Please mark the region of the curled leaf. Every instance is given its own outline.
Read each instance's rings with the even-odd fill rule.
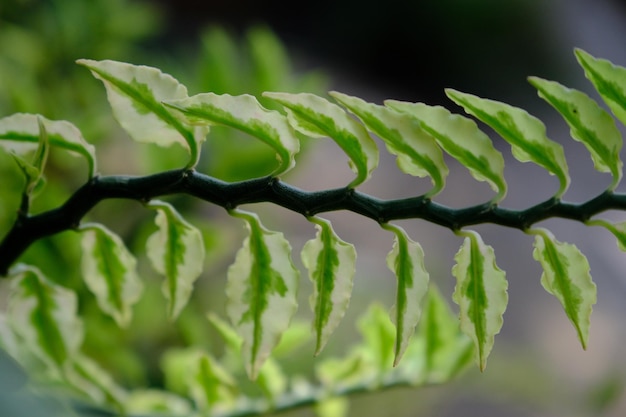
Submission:
[[[560,144],[549,139],[546,135],[545,125],[541,121],[524,110],[504,103],[479,97],[451,89],[446,89],[446,95],[456,103],[464,108],[466,112],[474,116],[491,127],[511,145],[513,154],[518,161],[525,162],[532,161],[557,177],[560,182],[560,188],[556,195],[558,197],[562,196],[569,186],[570,178],[563,148]]]
[[[535,77],[530,77],[529,81],[538,90],[538,94],[558,111],[569,125],[572,138],[584,144],[590,153],[596,169],[601,172],[610,172],[613,177],[613,183],[610,188],[612,190],[618,185],[622,177],[622,168],[623,164],[620,158],[620,153],[622,146],[622,138],[613,118],[591,98],[584,93],[577,90],[568,88],[556,82],[545,80]]]
[[[235,128],[259,139],[274,149],[280,162],[280,166],[275,170],[274,175],[283,174],[295,166],[294,156],[299,150],[299,141],[291,127],[284,116],[278,112],[265,109],[254,96],[248,95],[232,96],[227,94],[221,95],[210,93],[204,93],[186,99],[170,101],[164,103],[176,112],[180,112],[188,124],[223,125]]]
[[[127,133],[136,141],[146,143],[152,143],[165,147],[177,143],[189,150],[191,159],[187,167],[193,167],[197,164],[200,153],[200,147],[208,131],[206,127],[192,127],[184,124],[169,112],[161,102],[168,100],[187,98],[187,89],[174,78],[168,74],[162,73],[159,69],[146,66],[140,66],[109,60],[97,61],[85,59],[81,59],[76,62],[88,68],[94,76],[103,82],[107,92],[107,96],[115,117]]]
[[[361,99],[336,92],[330,92],[332,97],[360,118],[368,129],[384,141],[390,153],[397,155],[397,164],[402,172],[419,177],[430,176],[433,184],[433,189],[425,195],[433,196],[440,192],[445,186],[445,180],[449,171],[444,161],[442,152],[432,136],[425,132],[412,117],[404,113],[396,112],[383,106],[368,103]]]
[[[479,129],[475,122],[458,114],[454,114],[440,106],[430,106],[423,103],[412,103],[393,100],[386,100],[385,105],[391,109],[411,115],[420,123],[421,128],[431,135],[444,150],[463,165],[468,168],[472,176],[479,181],[486,181],[497,194],[493,201],[498,202],[505,197],[507,190],[507,185],[504,178],[504,159],[501,153],[494,148],[493,144],[487,135]]]
[[[357,174],[357,178],[350,183],[349,187],[353,188],[366,181],[378,165],[379,157],[377,148],[374,141],[363,126],[353,119],[340,107],[317,95],[306,93],[293,94],[285,93],[265,92],[263,96],[272,99],[284,106],[287,110],[289,120],[295,129],[304,134],[313,137],[329,137],[335,141],[349,157],[352,170]]]

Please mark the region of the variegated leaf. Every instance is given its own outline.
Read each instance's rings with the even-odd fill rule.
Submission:
[[[315,354],[319,354],[327,342],[330,336],[339,324],[347,309],[351,298],[356,260],[356,251],[353,245],[341,240],[335,233],[329,221],[314,216],[308,219],[317,225],[318,232],[316,238],[308,241],[303,248],[301,255],[302,261],[307,270],[314,287],[314,291],[310,299],[310,304],[315,316],[313,328],[317,336]]]
[[[229,126],[239,130],[259,139],[271,147],[276,151],[280,164],[273,175],[283,174],[295,166],[294,156],[299,150],[299,141],[285,116],[276,111],[267,110],[251,95],[232,96],[227,94],[221,95],[210,93],[204,93],[186,99],[170,101],[164,103],[176,112],[180,112],[188,124],[208,124]]]
[[[623,140],[614,120],[608,113],[586,94],[580,91],[568,88],[556,82],[541,79],[537,77],[530,77],[529,81],[538,90],[538,94],[558,111],[569,125],[572,138],[583,143],[590,153],[596,169],[601,172],[610,172],[613,177],[613,182],[609,189],[613,190],[619,183],[622,177],[622,168],[623,164],[620,158],[620,154]]]
[[[431,197],[442,191],[445,185],[445,181],[449,171],[444,161],[442,152],[432,136],[425,132],[413,118],[407,114],[394,111],[386,107],[367,102],[357,97],[350,96],[337,92],[330,92],[332,97],[360,118],[368,129],[384,141],[390,153],[397,155],[397,164],[402,172],[419,177],[430,176],[434,188],[425,195]]]
[[[456,103],[464,108],[467,113],[472,115],[491,127],[512,146],[512,155],[521,162],[527,162],[531,161],[542,167],[559,179],[560,188],[556,195],[558,197],[562,196],[568,188],[570,181],[567,163],[562,145],[549,139],[546,134],[545,125],[538,119],[522,109],[500,102],[483,98],[451,89],[446,89],[446,95]]]
[[[143,290],[143,286],[136,269],[136,259],[129,251],[119,237],[102,225],[91,223],[87,223],[80,226],[79,230],[82,235],[82,259],[81,263],[83,278],[87,286],[95,296],[101,310],[115,319],[119,326],[127,326],[130,322],[132,315],[132,305],[138,301]]]
[[[242,351],[246,370],[251,379],[256,379],[262,365],[278,342],[282,334],[288,326],[297,306],[296,294],[298,286],[299,274],[291,259],[291,246],[281,233],[270,231],[263,227],[256,214],[232,210],[231,215],[245,220],[250,234],[245,240],[242,248],[238,251],[235,261],[228,270],[228,279],[226,291],[227,299],[227,312],[231,321],[243,339]]]
[[[353,188],[369,179],[374,169],[378,166],[379,156],[376,144],[364,127],[352,118],[340,107],[317,95],[306,93],[293,94],[285,93],[266,92],[262,95],[283,105],[287,110],[289,120],[295,129],[306,135],[313,137],[329,137],[335,141],[349,157],[351,169],[357,174],[357,178],[348,185]]]
[[[396,328],[395,353],[394,366],[398,364],[408,345],[422,312],[422,302],[428,290],[429,280],[429,275],[424,266],[424,253],[418,242],[412,241],[401,227],[385,223],[382,227],[394,233],[395,240],[393,248],[387,257],[387,266],[397,276],[397,284],[395,305],[391,315]]]
[[[82,343],[84,334],[82,322],[77,313],[77,298],[75,293],[52,282],[42,274],[40,270],[30,266],[18,265],[11,271],[12,277],[11,293],[7,315],[11,328],[19,337],[24,347],[53,369],[61,369],[66,365],[72,362]]]
[[[86,142],[78,128],[69,122],[65,121],[55,121],[49,120],[40,115],[17,113],[10,116],[0,119],[0,147],[21,156],[38,149],[41,136],[41,125],[46,133],[49,145],[61,148],[84,157],[87,161],[90,179],[96,174],[95,148]]]
[[[433,137],[444,150],[468,169],[474,178],[480,181],[486,181],[497,194],[493,201],[498,202],[505,197],[507,190],[507,185],[504,178],[504,159],[501,153],[494,148],[493,144],[487,135],[479,129],[474,121],[460,115],[452,113],[443,107],[439,106],[430,106],[423,103],[412,103],[393,100],[386,100],[385,105],[397,111],[409,114],[417,120],[422,128]]]
[[[158,211],[155,220],[158,230],[148,238],[146,245],[148,257],[156,271],[165,276],[165,280],[162,287],[164,295],[168,301],[168,315],[170,319],[175,319],[187,303],[193,290],[193,285],[202,272],[205,254],[203,237],[200,231],[184,219],[170,204],[160,201],[152,201],[146,206]]]
[[[485,370],[487,358],[493,348],[495,335],[500,332],[503,322],[503,315],[508,303],[508,296],[507,292],[508,284],[504,272],[496,265],[494,252],[492,247],[485,244],[479,234],[473,231],[458,231],[458,235],[465,236],[464,242],[455,257],[456,263],[452,269],[453,275],[458,279],[453,296],[453,300],[459,307],[460,324],[461,328],[473,341],[476,348],[476,360],[481,371]]]
[[[586,258],[575,245],[557,241],[551,232],[546,229],[539,228],[527,231],[535,235],[534,249],[533,256],[541,265],[544,271],[541,278],[541,282],[546,291],[555,296],[561,303],[567,316],[575,327],[583,349],[587,346],[592,306],[597,302],[597,291],[596,286],[591,277],[589,264]]]
[[[137,142],[152,143],[162,146],[168,146],[177,143],[189,150],[191,157],[188,167],[192,167],[197,164],[200,153],[200,147],[209,129],[205,127],[193,127],[184,124],[170,113],[161,102],[168,100],[187,98],[187,89],[174,78],[168,74],[162,73],[159,69],[146,66],[140,66],[109,60],[97,61],[85,59],[81,59],[76,62],[88,68],[96,78],[100,79],[105,85],[108,99],[117,120],[127,133]]]

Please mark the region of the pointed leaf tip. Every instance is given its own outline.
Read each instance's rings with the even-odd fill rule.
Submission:
[[[268,230],[259,221],[257,214],[234,210],[229,214],[245,220],[249,233],[228,272],[226,293],[227,297],[227,312],[231,321],[243,339],[242,352],[247,373],[252,380],[256,379],[263,364],[279,341],[282,334],[288,326],[297,306],[296,294],[298,286],[299,274],[291,259],[291,246],[281,233]]]
[[[461,328],[474,342],[476,349],[476,360],[482,372],[486,367],[486,362],[494,344],[495,335],[498,334],[503,324],[503,316],[508,303],[507,282],[505,274],[496,264],[493,248],[485,244],[479,234],[473,231],[461,231],[457,233],[466,239],[455,257],[456,263],[452,270],[453,275],[458,279],[453,296],[453,300],[459,307],[460,322]]]
[[[541,265],[544,271],[541,278],[542,285],[547,292],[553,295],[558,299],[576,330],[583,349],[587,346],[592,308],[597,300],[597,291],[596,286],[591,277],[589,264],[586,258],[575,245],[559,242],[549,230],[540,228],[527,231],[535,236],[533,256]]]
[[[315,238],[307,242],[302,249],[301,256],[302,261],[309,273],[309,277],[315,287],[310,299],[310,304],[315,316],[313,326],[317,338],[316,342],[315,355],[319,354],[326,344],[330,336],[337,327],[348,308],[352,293],[353,281],[356,268],[356,251],[353,245],[341,240],[334,231],[330,222],[320,218],[309,218],[309,220],[317,225],[318,232]]]

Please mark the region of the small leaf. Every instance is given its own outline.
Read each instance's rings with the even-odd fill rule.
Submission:
[[[409,238],[404,230],[398,226],[383,223],[383,228],[396,234],[393,248],[387,257],[387,266],[397,276],[397,285],[395,305],[392,314],[392,319],[395,323],[396,333],[394,367],[398,364],[408,345],[422,312],[422,302],[428,290],[429,275],[424,266],[424,254],[420,245]]]
[[[148,258],[157,272],[165,276],[165,280],[162,287],[163,293],[168,301],[168,315],[171,320],[175,319],[187,303],[193,290],[193,284],[203,271],[204,258],[205,254],[204,243],[201,232],[185,220],[170,204],[160,201],[153,201],[147,204],[148,208],[158,210],[155,220],[158,230],[149,237],[146,244]]]
[[[315,354],[319,354],[345,314],[351,298],[356,260],[356,251],[353,245],[341,240],[335,233],[329,221],[314,216],[307,219],[317,225],[318,232],[315,239],[310,240],[305,244],[301,253],[302,261],[309,273],[309,277],[313,284],[314,291],[310,298],[310,304],[315,316],[313,327],[317,336]]]
[[[18,265],[11,271],[12,277],[12,283],[7,316],[13,332],[17,334],[22,341],[25,348],[29,350],[45,363],[54,369],[60,369],[74,360],[83,340],[83,325],[77,314],[77,298],[75,293],[50,281],[36,267]]]
[[[425,302],[421,321],[418,327],[417,339],[424,342],[423,356],[425,363],[424,369],[425,382],[436,383],[446,382],[455,376],[471,362],[474,354],[474,346],[471,339],[459,329],[458,319],[454,314],[438,289],[431,283]]]
[[[245,368],[250,378],[255,379],[258,375],[260,368],[280,339],[281,335],[287,327],[297,307],[296,297],[299,275],[291,260],[291,248],[282,233],[270,231],[263,227],[256,214],[232,210],[230,214],[245,220],[250,233],[244,242],[243,246],[237,253],[235,261],[228,270],[228,279],[226,291],[227,299],[227,312],[231,321],[243,339],[243,355]]]
[[[426,196],[433,196],[440,192],[445,186],[445,180],[449,171],[444,161],[442,152],[432,136],[425,132],[412,117],[404,113],[396,112],[386,107],[368,103],[361,99],[336,92],[331,92],[330,95],[340,103],[360,118],[368,129],[384,141],[390,153],[397,155],[397,164],[402,172],[419,177],[430,176],[434,187]]]
[[[277,361],[270,357],[263,365],[261,368],[256,382],[265,397],[268,401],[272,408],[280,397],[280,396],[284,395],[288,387],[288,381],[285,374],[278,364]]]
[[[192,415],[192,406],[186,399],[167,391],[154,389],[134,389],[129,394],[125,403],[125,410],[127,414],[134,415],[155,415],[188,416]]]
[[[21,156],[38,149],[41,138],[41,125],[45,131],[50,146],[55,146],[80,155],[87,160],[90,178],[94,176],[96,172],[95,148],[86,142],[78,128],[66,121],[51,121],[39,115],[31,114],[17,113],[10,116],[0,119],[0,147]]]
[[[347,417],[348,415],[350,402],[349,402],[348,398],[341,396],[331,397],[322,399],[315,404],[314,408],[315,412],[318,417]]]
[[[197,164],[200,153],[200,147],[208,131],[206,127],[192,127],[185,125],[178,119],[168,112],[162,102],[166,100],[182,99],[187,97],[187,88],[170,75],[162,73],[159,69],[145,66],[138,66],[126,63],[108,60],[98,61],[82,59],[76,62],[88,68],[96,78],[100,79],[105,85],[108,99],[117,120],[127,133],[137,142],[152,143],[165,147],[177,143],[189,150],[191,157],[188,167],[193,167]]]
[[[375,366],[378,372],[378,376],[381,377],[392,368],[395,343],[395,330],[387,312],[380,304],[374,303],[368,309],[364,315],[358,320],[357,324],[358,328],[364,339],[363,349],[366,356]]]
[[[594,220],[589,220],[584,224],[595,226],[601,226],[605,228],[611,232],[615,237],[617,241],[617,245],[620,250],[626,252],[626,222],[615,223],[611,223],[603,219],[592,219]]]
[[[88,223],[80,226],[79,230],[82,235],[82,261],[81,265],[83,278],[87,286],[95,296],[101,310],[115,319],[118,325],[123,327],[129,325],[132,314],[132,305],[138,301],[144,288],[136,271],[136,260],[119,237],[103,226],[98,224]]]
[[[622,177],[622,168],[623,164],[619,157],[622,146],[622,138],[613,118],[591,98],[584,93],[577,90],[568,88],[556,82],[545,80],[535,77],[530,77],[529,81],[538,91],[538,95],[555,108],[562,116],[569,125],[572,138],[584,144],[590,153],[596,169],[600,172],[610,172],[613,177],[613,183],[609,189],[613,190],[619,183]]]
[[[112,407],[121,412],[123,412],[127,394],[124,389],[115,382],[111,375],[96,362],[92,359],[79,353],[73,362],[73,367],[65,371],[65,376],[66,380],[73,388],[86,395],[97,404],[104,405]]]
[[[547,139],[545,126],[541,121],[524,110],[501,102],[486,99],[451,89],[446,89],[446,95],[456,103],[464,108],[467,113],[472,115],[491,127],[511,145],[513,155],[521,162],[533,162],[545,169],[551,174],[556,176],[560,182],[560,188],[556,195],[558,197],[562,196],[569,186],[570,178],[563,148],[559,143]]]
[[[259,103],[256,98],[250,95],[231,96],[227,94],[221,95],[210,93],[204,93],[185,99],[165,102],[165,104],[174,110],[182,114],[187,123],[194,124],[208,124],[229,126],[239,130],[259,139],[274,149],[281,164],[274,173],[274,175],[283,174],[295,166],[294,156],[299,150],[299,141],[291,127],[284,116],[278,112],[268,110]]]
[[[507,191],[507,187],[504,177],[504,159],[501,153],[495,149],[489,137],[479,129],[475,122],[458,114],[453,114],[443,107],[439,106],[431,106],[421,103],[413,103],[391,100],[385,100],[385,106],[397,111],[409,114],[419,122],[422,129],[429,133],[446,152],[456,159],[463,165],[468,168],[473,177],[479,181],[486,181],[497,194],[493,201],[498,202],[504,198]]]
[[[321,97],[307,93],[294,94],[267,92],[263,96],[272,99],[284,106],[287,110],[289,120],[295,129],[304,134],[313,137],[329,137],[334,140],[349,157],[351,169],[357,174],[357,178],[348,185],[353,189],[367,180],[378,165],[379,157],[377,148],[374,141],[363,126],[353,119],[339,106]]]
[[[591,82],[602,98],[609,107],[615,116],[626,126],[626,68],[612,64],[610,61],[596,58],[581,49],[576,49],[575,54],[579,63],[583,68],[586,76]]]
[[[543,271],[541,282],[546,291],[555,296],[561,303],[568,317],[575,327],[583,348],[586,349],[590,324],[590,319],[593,304],[597,301],[597,290],[589,272],[590,268],[586,258],[575,245],[557,241],[549,230],[539,228],[527,231],[535,236],[533,257],[541,264]]]
[[[222,412],[232,409],[235,403],[237,390],[236,381],[224,368],[220,366],[219,362],[207,353],[198,354],[188,370],[188,374],[190,378],[188,382],[190,393],[198,408],[210,414]]]
[[[496,265],[494,252],[492,247],[484,244],[479,234],[473,231],[458,231],[459,235],[465,236],[464,242],[455,257],[456,264],[452,269],[453,275],[458,279],[453,296],[453,300],[460,308],[460,327],[473,341],[476,348],[476,360],[482,372],[485,368],[487,359],[493,347],[495,335],[500,332],[503,322],[503,315],[508,302],[507,290],[508,286],[504,272]]]

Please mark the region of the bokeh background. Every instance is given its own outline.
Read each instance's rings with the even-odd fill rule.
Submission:
[[[220,89],[233,94],[276,88],[298,91],[337,90],[375,102],[390,98],[453,106],[442,93],[445,86],[523,107],[546,123],[549,137],[564,144],[572,175],[572,185],[564,199],[581,202],[598,194],[610,183],[609,177],[596,173],[584,147],[570,139],[567,126],[525,80],[529,74],[552,79],[597,97],[574,59],[573,47],[626,66],[626,2],[614,0],[527,0],[331,1],[291,4],[277,1],[229,0],[194,1],[70,0],[1,0],[0,5],[0,116],[26,111],[75,122],[90,141],[98,143],[100,168],[103,174],[150,172],[165,160],[156,148],[139,153],[113,124],[101,86],[73,62],[77,58],[113,59],[158,66],[188,85],[191,93]],[[400,389],[353,398],[350,416],[515,417],[626,416],[626,258],[606,231],[559,220],[545,221],[559,240],[574,243],[587,255],[598,290],[598,303],[594,310],[588,351],[583,351],[561,307],[540,285],[541,268],[532,258],[532,238],[515,231],[487,225],[474,227],[495,250],[499,266],[508,273],[510,301],[504,324],[484,374],[472,369],[455,382],[439,387]],[[355,244],[359,255],[353,302],[346,319],[326,349],[339,354],[356,334],[353,322],[373,299],[392,306],[394,281],[384,262],[393,238],[370,221],[345,213],[328,213],[340,237]],[[244,231],[220,209],[203,206],[192,211],[205,229],[219,230],[219,242],[211,244],[215,261],[200,284],[195,307],[221,308],[224,269],[232,260]],[[219,52],[219,35],[226,33],[245,50],[251,27],[272,32],[284,43],[290,62],[283,67],[292,80],[284,83],[248,71],[245,61]],[[311,142],[287,181],[309,190],[342,186],[352,179],[344,154],[330,141]],[[431,278],[449,295],[455,283],[450,271],[461,240],[445,229],[416,220],[398,222],[423,246]],[[557,181],[539,168],[513,160],[508,145],[494,136],[494,141],[505,156],[510,191],[502,206],[519,209],[544,200],[557,190]],[[419,195],[428,189],[428,182],[399,174],[394,160],[381,149],[381,166],[361,190],[383,199]],[[487,186],[473,181],[464,168],[448,159],[451,170],[447,188],[436,200],[457,208],[483,202],[492,197]],[[248,156],[217,147],[204,163],[210,173],[225,179],[240,179],[267,168],[255,162],[256,150]],[[260,212],[269,229],[283,230],[297,252],[314,231],[301,216],[261,204],[253,209]],[[140,211],[113,220],[111,214],[128,206],[109,201],[99,206],[92,217],[103,219],[127,236],[147,234]],[[63,178],[64,186],[50,192],[48,204],[62,201],[82,180],[75,176],[76,162],[59,158],[48,182]],[[154,323],[144,332],[158,338],[140,349],[148,361],[168,342],[181,336]],[[78,249],[68,236],[60,236],[45,248],[34,248],[25,259],[56,246],[59,256],[70,261]],[[208,77],[214,61],[224,59],[236,67],[219,83]],[[301,309],[305,319],[309,284],[303,283]],[[63,268],[50,263],[51,275],[63,275]],[[608,213],[604,217],[623,221],[624,213]],[[158,376],[142,374],[138,381],[158,380]],[[309,417],[310,409],[288,414]],[[0,213],[4,227],[12,213]],[[203,326],[188,322],[189,333]],[[308,355],[299,366],[311,366]],[[177,202],[184,206],[193,204],[184,198]],[[211,335],[194,335],[199,342]],[[143,323],[158,322],[146,316]]]

